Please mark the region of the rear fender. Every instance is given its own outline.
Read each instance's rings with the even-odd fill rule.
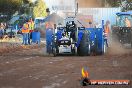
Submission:
[[[83,32],[82,30],[78,32],[78,40],[76,44],[75,43],[76,47],[79,47],[81,41],[84,33]]]

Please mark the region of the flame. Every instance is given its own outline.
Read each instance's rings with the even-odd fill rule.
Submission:
[[[87,71],[84,70],[84,68],[82,68],[82,77],[84,78],[88,78],[89,75]]]

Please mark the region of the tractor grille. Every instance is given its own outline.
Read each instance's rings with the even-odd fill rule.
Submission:
[[[114,32],[117,36],[121,43],[125,44],[126,43],[131,43],[132,41],[132,28],[130,27],[116,27],[118,28],[114,29],[113,33]]]
[[[57,44],[62,45],[71,45],[71,41],[69,40],[62,40],[57,42],[59,43]]]

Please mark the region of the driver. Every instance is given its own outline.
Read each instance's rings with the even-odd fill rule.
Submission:
[[[129,19],[126,17],[125,18],[125,23],[126,27],[131,27],[131,23]]]

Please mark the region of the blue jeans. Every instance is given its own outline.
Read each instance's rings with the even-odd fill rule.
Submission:
[[[28,33],[23,33],[23,44],[27,45],[28,43]]]
[[[28,44],[30,44],[30,39],[31,33],[28,33]]]
[[[3,34],[3,30],[1,28],[0,31],[0,38],[2,38],[4,33]]]
[[[108,40],[106,39],[104,39],[104,43],[105,42],[107,47],[109,47],[108,42]]]

